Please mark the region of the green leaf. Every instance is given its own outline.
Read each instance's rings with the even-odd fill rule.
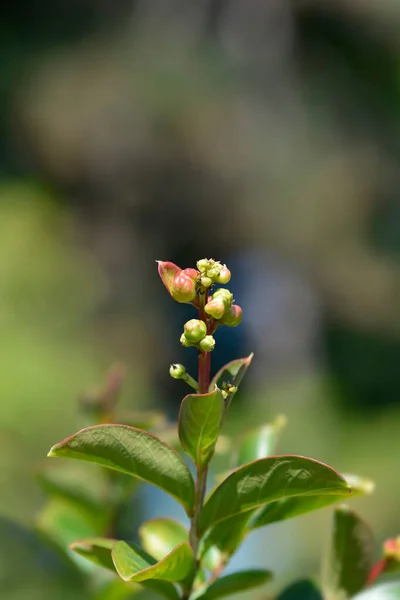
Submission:
[[[179,415],[179,435],[182,446],[186,453],[191,457],[198,468],[206,466],[213,456],[220,429],[221,422],[224,412],[224,400],[220,390],[216,386],[212,392],[205,394],[191,394],[186,396],[182,401]]]
[[[130,600],[135,597],[142,591],[142,587],[138,584],[127,584],[120,579],[116,579],[101,588],[94,596],[94,600]]]
[[[203,589],[191,596],[191,600],[213,600],[234,594],[263,585],[272,578],[271,572],[264,570],[258,570],[249,570],[236,572],[222,577],[217,580],[205,589]]]
[[[161,560],[177,546],[188,541],[188,531],[183,525],[171,519],[165,518],[157,518],[148,521],[142,524],[139,530],[139,535],[141,544],[145,551],[157,560]]]
[[[210,559],[218,562],[218,555],[225,554],[231,555],[235,552],[247,533],[246,528],[251,512],[237,514],[230,518],[219,522],[208,530],[202,541],[202,553],[204,560],[208,568]],[[215,557],[209,554],[210,550],[214,550]],[[212,564],[211,571],[217,565]]]
[[[372,587],[356,595],[353,600],[400,600],[400,582],[391,582]]]
[[[256,529],[270,524],[279,521],[285,520],[311,512],[331,505],[343,501],[343,494],[329,495],[300,496],[288,498],[284,498],[268,504],[255,514],[250,525],[250,529]],[[374,486],[373,482],[354,475],[344,475],[344,477],[351,487],[352,495],[368,494],[372,493]]]
[[[288,587],[278,596],[276,600],[323,600],[323,598],[315,583],[309,580],[302,580],[297,582],[296,582]]]
[[[144,552],[139,547],[134,544],[120,541],[116,543],[112,551],[112,558],[116,569],[121,578],[125,581],[133,582],[137,583],[151,579],[162,580],[172,582],[183,582],[194,574],[195,562],[193,553],[188,543],[181,544],[161,560],[157,562]]]
[[[262,458],[276,454],[277,444],[280,438],[282,431],[286,424],[286,418],[283,416],[278,416],[274,422],[248,432],[244,434],[239,443],[239,448],[236,461],[237,466]]]
[[[190,516],[194,500],[194,482],[189,470],[182,459],[175,450],[150,433],[124,425],[99,425],[84,429],[54,446],[50,451],[48,456],[55,457],[67,457],[96,463],[138,478],[155,485],[167,492],[179,501]]]
[[[237,359],[228,363],[221,368],[212,379],[210,383],[209,390],[210,392],[214,390],[215,386],[221,389],[224,383],[228,383],[233,385],[238,388],[242,380],[247,369],[250,365],[254,355],[252,352],[247,358]]]
[[[338,494],[349,495],[351,491],[350,487],[341,475],[325,464],[305,457],[288,455],[260,459],[238,468],[217,487],[205,503],[199,517],[200,533],[204,533],[211,525],[235,515],[251,510],[266,503],[282,498],[294,496],[322,494]]]
[[[373,563],[374,547],[374,539],[369,527],[352,511],[346,506],[340,506],[334,511],[333,535],[330,550],[324,565],[322,580],[322,587],[325,595],[332,600],[344,600],[351,597],[365,586]]]

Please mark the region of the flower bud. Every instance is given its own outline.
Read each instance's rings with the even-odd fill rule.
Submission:
[[[233,300],[233,295],[229,290],[222,288],[218,288],[215,292],[212,297],[213,299],[220,298],[224,303],[226,309],[230,308],[232,304]]]
[[[206,336],[207,332],[207,327],[205,322],[197,319],[190,319],[184,326],[184,335],[187,341],[193,344],[196,344],[202,340]]]
[[[223,265],[221,269],[217,278],[217,283],[223,284],[227,284],[230,280],[231,278],[231,274],[230,270],[225,266],[227,265]]]
[[[203,273],[206,271],[209,265],[209,261],[206,259],[202,259],[198,261],[197,262],[197,267],[200,272]]]
[[[184,303],[189,303],[193,301],[196,296],[196,283],[193,278],[183,271],[179,271],[175,276],[170,291],[172,296],[177,302]]]
[[[216,281],[219,276],[221,268],[219,264],[217,263],[215,263],[211,268],[207,269],[206,274],[208,277],[214,281]]]
[[[196,280],[199,275],[199,271],[195,270],[197,269],[189,268],[187,268],[183,270],[183,272],[193,279]]]
[[[213,336],[211,335],[207,335],[200,341],[199,346],[199,348],[203,351],[207,353],[212,351],[215,347],[215,340]]]
[[[179,379],[183,378],[186,374],[186,368],[181,364],[172,364],[170,367],[169,374],[170,372],[171,377],[175,379]]]
[[[171,290],[175,276],[182,270],[178,266],[171,262],[167,261],[156,261],[158,264],[158,272],[161,278],[163,283],[172,296]]]
[[[180,338],[180,341],[183,347],[190,347],[194,345],[195,344],[190,343],[185,336],[185,335],[183,332]]]
[[[241,323],[242,319],[242,308],[238,305],[232,305],[226,312],[223,317],[218,324],[225,325],[231,327],[236,327]]]
[[[225,304],[222,298],[218,297],[208,302],[205,306],[205,312],[211,316],[215,319],[221,319],[224,314],[226,309]]]
[[[201,283],[204,288],[208,288],[211,287],[212,283],[213,283],[211,279],[209,277],[203,276],[200,281],[201,281]]]

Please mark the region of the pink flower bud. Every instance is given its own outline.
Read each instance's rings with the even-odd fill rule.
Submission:
[[[226,307],[224,301],[218,297],[208,302],[205,306],[205,312],[211,316],[215,319],[221,319],[225,312]]]
[[[171,290],[175,276],[182,270],[178,266],[171,262],[165,261],[156,261],[158,264],[158,272],[165,286],[170,294],[172,295]]]
[[[199,271],[195,270],[197,269],[189,268],[187,268],[182,271],[193,279],[196,280],[199,275]]]
[[[236,327],[241,323],[242,319],[242,308],[238,305],[232,305],[226,312],[223,317],[218,324],[225,325],[231,327]]]
[[[226,284],[230,281],[231,277],[231,273],[229,269],[224,264],[221,269],[217,278],[217,282],[221,284]]]
[[[176,274],[171,287],[171,294],[174,299],[178,302],[183,303],[189,303],[193,301],[196,296],[196,283],[194,279],[188,275],[183,271],[181,271]]]

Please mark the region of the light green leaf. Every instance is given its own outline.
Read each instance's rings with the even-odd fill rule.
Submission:
[[[170,494],[180,502],[189,514],[191,514],[194,498],[194,482],[189,470],[180,456],[172,448],[150,433],[124,425],[99,425],[84,429],[54,446],[48,454],[52,457],[67,457],[96,463],[136,477],[159,487]]]
[[[261,459],[238,468],[216,488],[206,502],[200,514],[200,532],[204,533],[209,527],[218,522],[240,513],[246,512],[267,503],[282,498],[294,496],[324,494],[341,494],[345,496],[351,493],[350,487],[341,475],[328,466],[315,460],[299,456],[284,455]]]
[[[324,564],[322,580],[322,588],[325,595],[332,600],[345,600],[350,598],[365,586],[373,563],[374,549],[374,539],[369,527],[352,511],[346,506],[341,505],[334,511],[333,535],[331,545],[327,558]]]
[[[172,582],[183,582],[194,574],[195,563],[194,556],[189,544],[185,543],[181,544],[161,560],[157,562],[148,555],[140,548],[134,544],[120,541],[116,543],[112,551],[112,558],[117,572],[124,581],[135,582],[139,583],[151,579],[162,580]]]
[[[117,578],[101,588],[94,596],[94,600],[130,600],[136,597],[136,595],[142,591],[142,588],[140,584],[128,584]]]
[[[356,595],[353,600],[400,600],[400,582],[391,582],[372,587]]]
[[[301,580],[291,585],[287,588],[280,594],[276,600],[323,600],[323,598],[315,583],[310,580]]]
[[[246,433],[244,435],[239,442],[239,448],[235,465],[239,466],[249,462],[276,454],[277,447],[282,431],[286,424],[286,418],[283,416],[278,416],[273,423],[267,424]]]
[[[268,504],[255,514],[249,526],[252,530],[279,521],[285,520],[311,512],[331,505],[343,501],[343,494],[331,495],[299,496],[288,498],[284,498]],[[352,492],[352,496],[372,493],[374,486],[373,482],[354,475],[344,475],[344,477],[351,487]]]
[[[231,384],[238,388],[242,380],[247,369],[250,365],[254,355],[252,352],[247,358],[237,359],[230,362],[223,366],[215,375],[210,382],[209,391],[211,392],[216,386],[221,389],[224,383]]]
[[[139,535],[142,547],[149,554],[157,560],[162,560],[168,554],[173,551],[176,546],[183,543],[188,542],[188,531],[183,525],[171,519],[165,518],[157,518],[148,521],[142,524],[139,530]]]
[[[191,600],[213,600],[245,591],[262,585],[273,578],[271,572],[264,570],[247,570],[233,573],[222,577],[217,580],[208,587],[197,592],[191,596]]]
[[[219,435],[221,422],[224,412],[224,400],[219,389],[216,386],[212,392],[205,394],[191,394],[186,396],[182,401],[179,415],[179,435],[182,446],[186,453],[191,457],[198,468],[206,466],[212,458]]]

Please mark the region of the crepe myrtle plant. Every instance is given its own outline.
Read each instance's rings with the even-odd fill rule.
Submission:
[[[136,584],[170,600],[212,600],[266,584],[272,576],[269,570],[255,569],[223,574],[230,559],[247,536],[256,529],[339,502],[353,494],[369,492],[371,483],[354,476],[344,477],[331,467],[313,459],[295,455],[276,455],[276,446],[285,422],[283,417],[246,434],[234,443],[229,470],[212,481],[209,472],[210,464],[223,436],[221,432],[229,407],[252,360],[252,355],[234,360],[212,375],[211,358],[216,343],[214,335],[219,327],[236,327],[242,322],[242,310],[226,287],[232,275],[227,267],[214,259],[200,259],[195,268],[182,269],[171,262],[158,261],[158,273],[173,301],[193,305],[194,317],[184,324],[180,339],[182,345],[198,353],[198,377],[191,376],[182,364],[171,364],[170,375],[187,383],[193,391],[182,399],[176,430],[160,429],[156,435],[153,428],[105,422],[83,429],[52,447],[49,457],[66,457],[98,464],[126,476],[158,486],[177,501],[186,512],[186,521],[181,523],[169,518],[158,518],[144,522],[139,529],[140,546],[128,540],[116,539],[115,531],[108,537],[91,537],[74,541],[70,546],[74,552],[115,573],[127,584]],[[209,484],[213,487],[207,495]]]

